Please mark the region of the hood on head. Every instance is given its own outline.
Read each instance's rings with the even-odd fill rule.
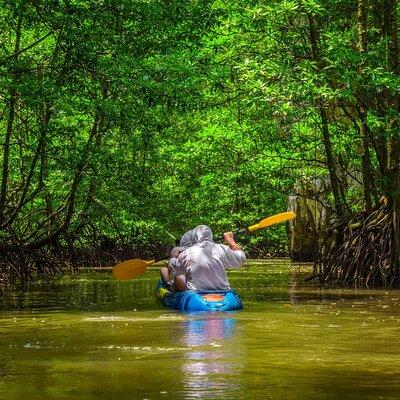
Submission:
[[[192,243],[192,230],[189,230],[181,237],[180,242],[180,246],[183,247],[189,247],[193,245],[195,243]]]
[[[192,244],[195,244],[200,243],[206,241],[213,241],[213,235],[211,230],[208,226],[204,225],[200,225],[198,226],[192,230],[191,236],[191,240]]]

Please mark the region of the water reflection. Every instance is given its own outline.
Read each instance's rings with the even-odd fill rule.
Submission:
[[[31,284],[26,287],[19,287],[11,288],[3,293],[0,287],[0,311],[8,310],[31,311],[63,311],[68,310],[91,311],[106,311],[140,309],[154,309],[156,305],[154,298],[154,285],[156,273],[150,272],[146,275],[146,279],[123,282],[111,279],[110,273],[97,271],[72,277],[61,277],[57,280],[51,281],[41,281]]]
[[[187,320],[182,323],[183,332],[182,343],[191,349],[186,354],[186,360],[182,367],[184,378],[185,397],[192,398],[221,398],[230,397],[233,391],[239,390],[239,384],[237,377],[241,370],[241,350],[239,341],[235,331],[237,320],[228,315],[212,314],[208,314],[202,317],[198,317]]]

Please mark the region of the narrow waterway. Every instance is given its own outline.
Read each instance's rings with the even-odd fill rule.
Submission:
[[[9,291],[0,300],[0,400],[86,399],[216,399],[400,399],[400,291],[370,290],[329,290],[303,282],[308,267],[292,265],[286,260],[265,262],[251,263],[242,269],[230,272],[230,282],[244,300],[244,310],[234,313],[189,315],[165,309],[153,298],[158,273],[154,269],[138,279],[126,282],[113,281],[109,272],[92,272],[73,277],[65,277],[51,284],[37,284],[25,292]]]

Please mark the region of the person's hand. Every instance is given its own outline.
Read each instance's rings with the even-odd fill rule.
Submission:
[[[241,249],[239,245],[235,242],[233,232],[225,232],[223,236],[224,236],[224,239],[230,248],[235,251]]]
[[[181,252],[182,252],[186,249],[183,247],[174,247],[171,252],[171,257],[174,258],[178,258]]]
[[[224,240],[228,243],[233,240],[234,242],[234,239],[233,232],[229,231],[231,232],[225,232],[223,236],[224,236]]]

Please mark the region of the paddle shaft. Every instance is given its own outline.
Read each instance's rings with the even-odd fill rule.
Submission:
[[[234,237],[238,235],[243,235],[251,232],[246,228],[243,229],[237,229],[233,231],[232,232]],[[219,235],[215,237],[214,236],[214,240],[218,242],[222,241],[224,238],[224,236],[223,235]]]
[[[128,260],[121,263],[114,267],[113,272],[114,277],[121,280],[126,280],[134,278],[141,275],[146,272],[147,267],[159,261],[168,259],[171,255],[169,255],[153,260],[142,260],[138,259]],[[289,212],[284,212],[264,219],[256,224],[244,229],[239,229],[232,232],[234,236],[237,235],[241,235],[251,233],[256,230],[264,228],[271,225],[290,220],[295,218],[295,213],[291,211]],[[224,238],[224,234],[215,238],[216,241],[220,241]]]

